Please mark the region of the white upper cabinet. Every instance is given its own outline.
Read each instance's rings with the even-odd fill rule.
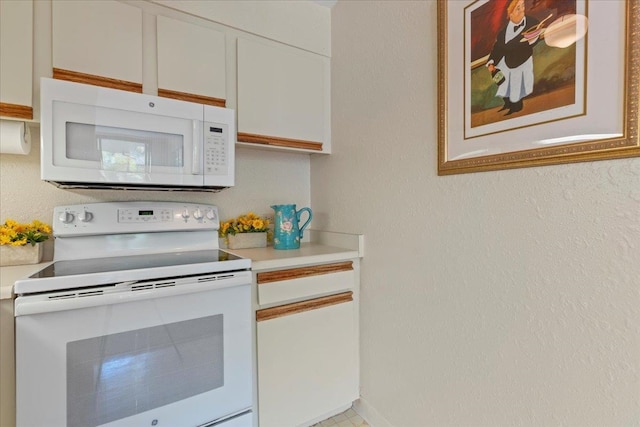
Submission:
[[[23,1],[0,1],[0,116],[27,119],[33,119],[32,100],[32,67],[33,45],[33,2],[29,0]]]
[[[52,57],[54,72],[54,77],[141,92],[142,88],[142,10],[124,3],[113,1],[78,1],[57,0],[52,2]]]
[[[162,16],[157,16],[157,38],[158,92],[160,96],[167,96],[219,106],[225,106],[226,94],[226,60],[225,37],[224,33],[197,25]]]
[[[257,0],[215,1],[151,0],[151,2],[184,12],[192,16],[200,17],[212,22],[269,40],[275,41],[329,57],[331,56],[331,9],[312,1],[271,1]]]
[[[329,58],[288,46],[279,44],[239,38],[237,44],[237,87],[238,141],[251,144],[298,149],[310,152],[330,153],[330,74]]]

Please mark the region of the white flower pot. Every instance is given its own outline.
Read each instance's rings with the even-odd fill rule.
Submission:
[[[253,233],[240,233],[233,235],[228,235],[228,249],[234,249],[257,248],[266,247],[267,239],[267,232],[255,232]]]
[[[20,246],[0,245],[0,266],[12,266],[19,265],[36,264],[41,261],[43,253],[43,244],[39,243],[34,246],[30,244]]]

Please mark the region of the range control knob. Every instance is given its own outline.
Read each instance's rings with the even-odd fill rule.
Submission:
[[[184,219],[186,222],[190,216],[188,209],[184,209],[181,215]]]
[[[193,213],[193,218],[197,220],[199,220],[203,218],[203,215],[200,209],[201,208],[196,208],[194,212]]]
[[[83,210],[83,212],[78,215],[78,219],[83,222],[90,222],[93,218],[93,213],[89,212],[90,211]]]
[[[60,222],[65,223],[63,224],[68,224],[74,221],[74,214],[68,211],[65,211],[61,213],[58,218]]]
[[[206,213],[206,218],[210,220],[215,220],[216,218],[216,214],[214,210],[212,209],[208,209]]]

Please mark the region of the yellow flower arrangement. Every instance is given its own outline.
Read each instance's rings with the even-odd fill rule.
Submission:
[[[269,229],[269,221],[260,217],[252,212],[245,214],[233,219],[227,220],[221,223],[219,231],[219,237],[226,237],[231,234],[232,235],[239,233],[244,233],[267,232]]]
[[[21,246],[29,244],[33,246],[48,239],[51,232],[50,226],[35,219],[31,224],[21,224],[11,219],[7,219],[3,225],[0,225],[0,245]]]

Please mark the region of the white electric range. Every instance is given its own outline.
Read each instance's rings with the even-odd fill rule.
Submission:
[[[15,284],[17,425],[82,426],[250,426],[254,425],[252,393],[251,292],[251,262],[220,250],[218,244],[219,221],[217,208],[211,205],[171,202],[115,202],[56,207],[53,214],[54,262],[46,268]]]

